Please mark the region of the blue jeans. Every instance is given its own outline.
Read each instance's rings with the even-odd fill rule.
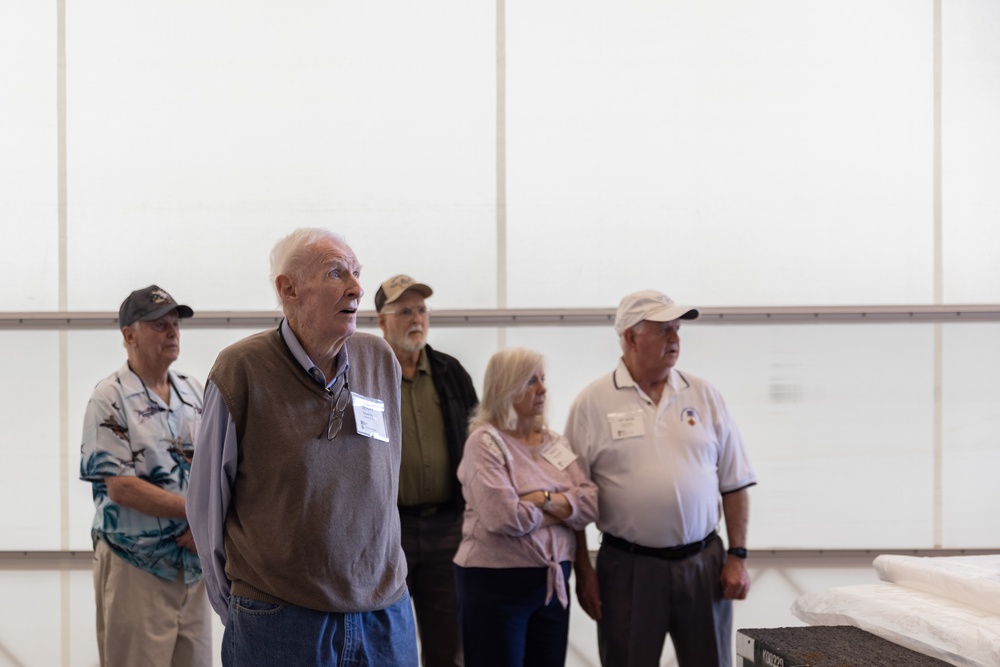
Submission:
[[[398,602],[383,610],[355,613],[330,613],[316,611],[292,605],[278,605],[231,595],[222,648],[222,662],[227,667],[304,666],[343,667],[417,667],[418,659],[415,629],[410,598],[407,592]]]
[[[465,568],[455,565],[455,575],[459,604],[459,614],[466,667],[558,667],[565,664],[569,629],[569,610],[563,608],[555,595],[546,605],[547,568]],[[561,563],[568,590],[569,561]]]

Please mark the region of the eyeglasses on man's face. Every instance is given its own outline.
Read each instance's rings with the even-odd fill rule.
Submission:
[[[385,311],[384,314],[398,317],[405,320],[412,319],[415,315],[419,315],[421,318],[426,317],[431,312],[431,308],[424,306],[416,308],[410,308],[408,307],[390,311]]]

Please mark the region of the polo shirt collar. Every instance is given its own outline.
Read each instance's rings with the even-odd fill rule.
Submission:
[[[620,357],[618,365],[613,374],[613,382],[616,389],[634,388],[640,392],[641,389],[631,375],[624,361],[624,357]],[[678,391],[689,386],[688,382],[684,378],[682,374],[672,367],[666,385],[675,391]]]

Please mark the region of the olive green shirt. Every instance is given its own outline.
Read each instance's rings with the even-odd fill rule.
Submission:
[[[421,350],[414,379],[402,378],[401,399],[402,446],[399,485],[399,505],[408,506],[443,503],[451,500],[452,492],[451,468],[444,421],[441,410],[439,397],[433,383],[431,366],[425,350]]]

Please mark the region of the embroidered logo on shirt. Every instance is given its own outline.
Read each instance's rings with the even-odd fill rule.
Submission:
[[[691,427],[695,426],[701,421],[701,417],[697,409],[688,406],[681,411],[681,420],[687,422]]]

